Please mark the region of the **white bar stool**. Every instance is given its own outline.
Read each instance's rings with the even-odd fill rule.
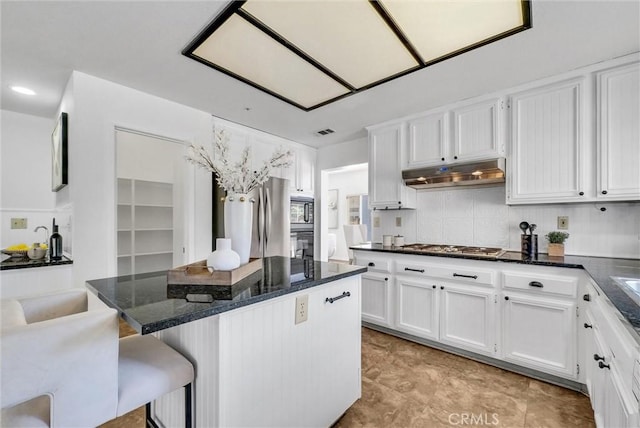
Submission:
[[[150,402],[181,387],[184,387],[185,401],[185,428],[193,428],[192,409],[192,392],[194,377],[194,369],[192,364],[182,355],[160,340],[150,335],[134,335],[119,339],[118,376],[118,395],[117,418],[145,404],[147,424],[157,428],[158,426],[152,418],[150,410],[151,406]]]

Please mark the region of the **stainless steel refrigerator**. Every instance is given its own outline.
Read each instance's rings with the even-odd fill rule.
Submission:
[[[277,256],[290,257],[290,203],[289,180],[280,178],[272,177],[259,188],[253,191],[250,196],[255,199],[253,217],[251,258]]]

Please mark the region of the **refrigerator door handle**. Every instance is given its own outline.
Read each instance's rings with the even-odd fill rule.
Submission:
[[[303,219],[305,223],[308,223],[310,219],[310,207],[309,203],[305,203],[304,206],[304,219]]]
[[[258,220],[258,231],[257,235],[259,247],[262,249],[262,245],[264,230],[264,196],[262,191],[259,191],[258,200],[258,206],[257,210]]]
[[[265,219],[265,228],[264,236],[265,246],[268,245],[269,236],[271,227],[271,199],[268,187],[265,192],[265,212],[266,210]]]

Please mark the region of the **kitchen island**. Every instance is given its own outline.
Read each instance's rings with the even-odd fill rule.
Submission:
[[[118,309],[122,317],[141,334],[153,334],[179,351],[192,361],[196,370],[195,391],[195,426],[331,426],[360,396],[360,275],[367,269],[354,266],[280,257],[263,258],[263,269],[229,287],[203,286],[173,286],[167,284],[166,272],[160,272],[87,281],[87,287],[109,306]],[[184,416],[182,391],[177,391],[153,402],[152,416],[164,426],[179,426]],[[296,324],[296,313],[299,309],[306,313],[307,320]]]

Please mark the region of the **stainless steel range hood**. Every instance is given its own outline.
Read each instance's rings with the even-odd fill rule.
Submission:
[[[473,163],[456,164],[421,168],[403,171],[402,175],[405,185],[418,189],[425,189],[460,186],[464,187],[501,184],[505,182],[505,158],[499,158],[494,160],[473,162]]]

